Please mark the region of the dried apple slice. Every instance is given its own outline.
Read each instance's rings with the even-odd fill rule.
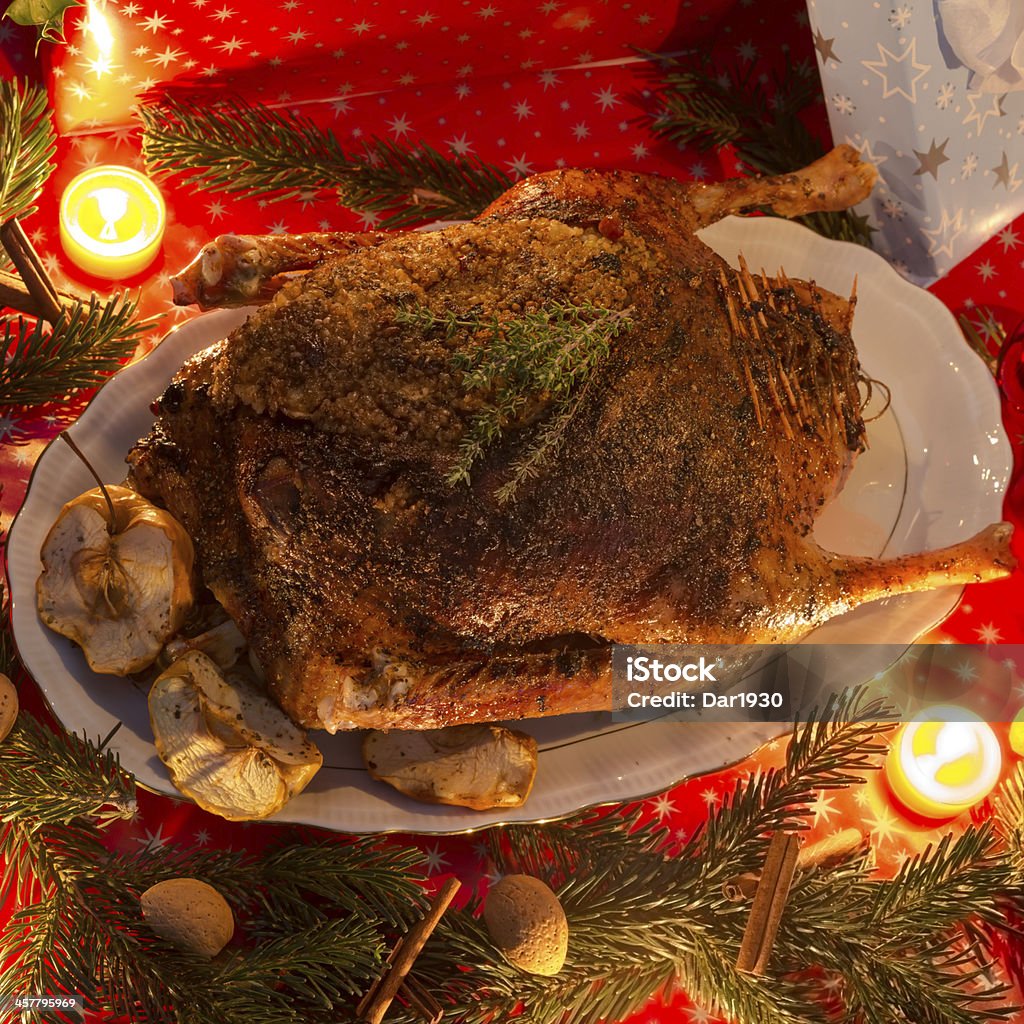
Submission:
[[[161,657],[162,664],[168,665],[182,657],[191,650],[198,650],[210,657],[221,669],[227,669],[234,665],[247,646],[247,641],[231,618],[227,618],[222,622],[192,637],[176,636],[168,642]]]
[[[537,766],[537,743],[530,735],[498,726],[469,724],[430,730],[410,731],[368,732],[363,741],[363,759],[371,776],[387,783],[411,798],[425,802],[465,806],[477,810],[522,806],[532,788]]]
[[[40,549],[43,569],[37,582],[38,611],[44,624],[80,645],[90,667],[98,673],[127,675],[147,667],[155,660],[165,642],[181,628],[193,600],[193,544],[181,525],[169,514],[127,488],[113,485],[89,490],[65,505]]]
[[[153,685],[149,697],[149,712],[158,754],[167,767],[174,786],[205,809],[231,820],[249,820],[272,815],[308,784],[323,762],[317,746],[266,696],[242,680],[227,681],[213,661],[199,651],[190,651],[166,670]]]

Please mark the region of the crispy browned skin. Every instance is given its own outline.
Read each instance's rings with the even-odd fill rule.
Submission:
[[[188,363],[163,397],[157,425],[130,455],[136,487],[171,508],[196,541],[204,578],[249,638],[284,709],[308,726],[416,728],[608,707],[609,642],[773,642],[793,640],[834,614],[886,594],[1004,573],[1010,563],[1005,530],[953,551],[887,562],[839,557],[820,550],[808,536],[815,514],[834,494],[864,436],[847,302],[783,280],[741,281],[692,232],[724,211],[777,200],[794,213],[864,194],[872,175],[845,151],[807,180],[692,188],[654,177],[566,170],[524,181],[474,223],[432,234],[399,236],[331,261],[290,284],[231,337]],[[503,318],[556,300],[628,312],[634,327],[617,340],[568,427],[562,446],[510,504],[494,495],[546,419],[539,399],[475,469],[469,486],[444,482],[467,424],[489,396],[466,392],[450,358],[481,340],[396,324],[401,305],[460,311],[480,307]]]

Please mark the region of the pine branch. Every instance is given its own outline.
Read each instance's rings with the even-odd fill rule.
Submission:
[[[153,320],[136,320],[136,302],[120,295],[101,303],[94,295],[87,303],[79,302],[51,331],[41,320],[33,325],[21,318],[4,320],[3,344],[8,359],[0,368],[0,407],[34,406],[53,401],[66,401],[79,392],[97,386],[133,353],[142,334],[152,326]]]
[[[56,138],[50,118],[45,90],[38,85],[6,79],[0,82],[0,225],[13,217],[24,218],[36,212],[35,204],[53,168]]]
[[[157,175],[180,174],[189,185],[250,195],[271,195],[274,201],[335,191],[346,206],[364,212],[393,211],[380,223],[383,228],[398,228],[435,219],[468,219],[479,213],[513,183],[505,172],[475,157],[448,158],[424,143],[412,150],[383,139],[370,139],[360,154],[345,153],[336,137],[301,115],[288,114],[237,98],[224,99],[215,105],[197,106],[165,95],[157,102],[143,104],[138,111],[144,125],[143,152],[150,172]]]
[[[664,108],[651,118],[651,128],[656,134],[682,145],[693,145],[703,151],[731,144],[744,164],[757,173],[772,175],[784,174],[816,161],[825,151],[802,121],[801,113],[819,97],[818,78],[808,61],[786,62],[782,74],[775,74],[769,83],[763,82],[753,61],[740,65],[731,62],[727,70],[716,67],[708,54],[693,54],[677,57],[646,53],[657,73],[657,82]],[[796,218],[800,223],[827,237],[869,245],[871,230],[865,217],[849,211],[822,211]]]

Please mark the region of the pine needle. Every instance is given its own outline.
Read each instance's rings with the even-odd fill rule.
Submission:
[[[238,98],[228,98],[211,105],[197,106],[169,95],[138,108],[144,126],[143,152],[150,172],[156,175],[181,174],[184,182],[193,186],[248,195],[270,195],[274,201],[333,192],[352,210],[373,213],[392,211],[380,223],[385,228],[399,228],[436,219],[467,219],[477,215],[513,183],[505,172],[472,156],[449,159],[425,143],[410,149],[380,138],[368,140],[360,153],[346,153],[335,136],[301,115],[282,112]]]
[[[654,132],[681,145],[694,145],[703,152],[731,144],[744,164],[757,173],[772,175],[789,173],[818,159],[825,151],[800,118],[803,111],[821,96],[819,78],[808,61],[786,61],[782,74],[777,74],[767,83],[761,80],[754,61],[733,63],[726,68],[717,68],[707,54],[691,54],[675,57],[646,53],[654,69],[663,106],[650,120]],[[866,217],[850,211],[822,211],[795,218],[798,222],[827,237],[869,245],[871,230]]]
[[[80,391],[96,387],[133,353],[142,334],[152,326],[153,321],[135,319],[136,301],[117,295],[103,302],[94,296],[88,303],[79,302],[52,330],[40,320],[33,324],[21,318],[5,320],[2,341],[8,359],[0,368],[0,407],[22,407],[69,399]]]
[[[53,168],[56,138],[50,117],[45,89],[37,85],[6,79],[0,82],[0,225],[13,217],[25,218],[36,211],[35,203]]]

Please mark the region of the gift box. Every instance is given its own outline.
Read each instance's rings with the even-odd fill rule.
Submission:
[[[1024,210],[1024,5],[1012,0],[938,0],[933,4],[885,3],[851,4],[836,0],[808,0],[809,14],[834,141],[850,143],[878,168],[881,180],[871,196],[857,211],[868,216],[874,247],[915,283],[928,284],[943,275]]]

